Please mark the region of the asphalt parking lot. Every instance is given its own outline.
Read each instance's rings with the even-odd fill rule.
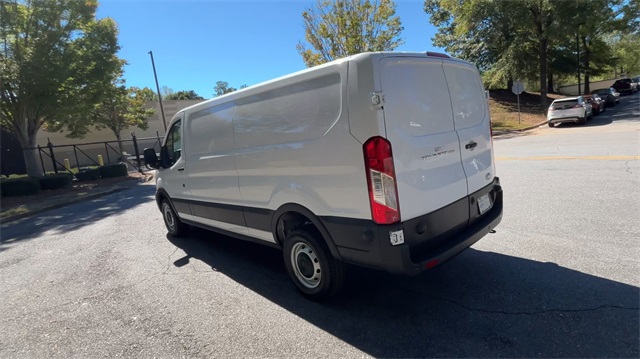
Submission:
[[[640,95],[624,96],[620,105],[605,112],[584,126],[566,125],[554,128],[541,128],[525,134],[504,135],[494,140],[497,171],[505,190],[505,214],[496,234],[491,234],[448,263],[417,277],[399,277],[367,269],[351,268],[344,294],[331,303],[319,304],[304,300],[289,281],[279,251],[194,229],[185,240],[168,237],[153,198],[154,186],[144,186],[3,225],[0,246],[0,304],[0,357],[299,357],[639,357],[640,247]]]

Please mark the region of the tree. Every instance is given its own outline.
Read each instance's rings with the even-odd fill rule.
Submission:
[[[37,134],[41,128],[56,130],[66,125],[72,132],[81,133],[90,123],[88,116],[83,116],[103,97],[103,89],[123,65],[123,61],[117,58],[117,26],[111,18],[97,20],[95,16],[97,2],[93,0],[80,1],[70,0],[4,0],[0,5],[0,125],[15,136],[23,148],[35,148]],[[33,176],[41,176],[37,156],[37,150],[24,150],[24,155],[27,173]]]
[[[556,27],[560,15],[557,10],[557,3],[551,0],[530,0],[500,1],[492,2],[480,0],[465,1],[461,6],[457,1],[445,0],[438,6],[443,6],[451,15],[454,26],[454,38],[464,43],[457,45],[464,49],[469,47],[477,50],[475,57],[484,55],[487,63],[494,74],[502,77],[515,75],[527,79],[540,79],[540,102],[543,107],[547,107],[548,53],[551,35],[559,31]],[[500,29],[498,37],[492,34],[494,26]],[[461,58],[472,61],[472,56],[465,56],[463,51]],[[432,0],[426,0],[432,7],[439,5]],[[532,70],[537,67],[537,76]],[[470,41],[463,40],[470,36]]]
[[[614,74],[625,74],[628,76],[633,76],[640,73],[640,33],[630,34],[625,35],[619,32],[615,32],[607,40],[611,47],[613,56],[612,61],[612,65],[615,66],[614,70]]]
[[[611,47],[604,40],[607,34],[620,31],[628,33],[630,29],[627,29],[628,24],[633,24],[632,20],[627,18],[624,12],[631,8],[623,6],[622,0],[589,0],[591,1],[581,2],[575,11],[576,18],[573,22],[581,24],[576,34],[580,45],[580,62],[581,72],[584,76],[584,93],[590,93],[590,77],[599,75],[605,72],[612,56]]]
[[[91,111],[91,116],[97,129],[108,129],[112,131],[117,140],[120,154],[124,152],[123,146],[121,140],[121,132],[132,126],[135,126],[143,130],[148,129],[148,118],[154,114],[154,109],[145,109],[145,92],[134,88],[126,88],[124,80],[119,79],[113,81],[105,91],[106,95],[100,103]]]
[[[215,86],[214,89],[214,96],[222,96],[222,95],[236,91],[237,89],[233,87],[230,87],[228,82],[222,81],[217,81]]]
[[[504,83],[510,89],[514,79],[520,78],[524,79],[530,76],[532,67],[531,44],[521,39],[522,35],[518,28],[519,9],[504,1],[468,1],[462,5],[454,1],[426,0],[424,7],[425,12],[430,15],[430,22],[439,29],[433,39],[434,45],[441,47],[454,56],[473,63],[479,68],[485,81],[490,87],[497,86],[504,88]]]
[[[306,44],[299,42],[296,48],[309,68],[336,59],[363,52],[376,51],[390,51],[395,49],[403,42],[400,36],[403,29],[399,16],[395,16],[395,3],[391,0],[317,0],[316,6],[302,13],[304,23]]]
[[[157,93],[150,88],[148,87],[141,88],[135,87],[131,87],[132,92],[133,91],[139,96],[146,101],[158,101],[158,97]]]
[[[187,90],[183,90],[175,93],[171,94],[164,99],[169,100],[200,100],[204,99],[204,98],[200,96],[192,90],[186,91]]]
[[[172,96],[177,92],[171,88],[167,86],[162,86],[161,90],[160,90],[163,101],[164,100],[171,96]]]
[[[457,57],[475,63],[483,73],[483,77],[491,84],[507,82],[515,77],[531,81],[539,81],[541,105],[546,107],[547,102],[546,93],[553,90],[554,78],[575,78],[577,72],[576,35],[580,44],[580,53],[581,68],[585,74],[586,85],[585,90],[589,88],[589,76],[597,75],[607,68],[606,64],[610,59],[611,48],[603,40],[606,34],[617,29],[626,33],[639,33],[638,27],[640,6],[637,1],[621,0],[592,0],[588,1],[572,0],[557,1],[549,0],[523,0],[501,1],[475,0],[462,1],[454,0],[425,0],[425,10],[430,16],[429,21],[439,29],[433,40],[435,45],[442,47]]]

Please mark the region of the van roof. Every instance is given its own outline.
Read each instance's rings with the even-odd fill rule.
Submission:
[[[178,114],[186,111],[190,111],[205,108],[216,102],[222,102],[226,100],[241,96],[245,93],[251,91],[257,87],[266,85],[278,82],[307,73],[315,71],[321,68],[339,65],[346,63],[350,61],[370,57],[378,57],[382,58],[391,56],[396,57],[435,57],[447,61],[468,63],[459,59],[450,57],[445,54],[429,52],[396,52],[386,51],[384,52],[366,52],[357,54],[334,60],[314,67],[308,68],[266,81],[220,96],[209,99],[187,107],[178,112]]]

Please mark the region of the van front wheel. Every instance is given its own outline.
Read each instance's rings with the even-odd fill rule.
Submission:
[[[185,235],[188,230],[188,226],[182,222],[180,220],[167,199],[163,199],[161,206],[161,210],[166,227],[170,235],[177,237],[181,237]]]
[[[342,286],[344,279],[344,267],[342,263],[333,257],[317,231],[295,230],[287,235],[284,243],[283,254],[286,268],[289,274],[296,286],[302,293],[306,297],[313,300],[322,300],[330,298],[338,292]]]

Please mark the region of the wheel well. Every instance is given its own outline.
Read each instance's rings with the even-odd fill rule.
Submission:
[[[322,221],[309,210],[297,204],[287,204],[280,207],[272,218],[272,229],[275,238],[279,245],[283,246],[285,238],[290,231],[298,229],[303,229],[318,236],[328,248],[334,258],[341,260],[341,256],[330,234],[325,227]]]
[[[158,191],[156,195],[156,202],[159,209],[161,205],[163,200],[168,198],[168,196],[162,191]]]
[[[303,229],[313,231],[319,233],[318,228],[314,225],[312,221],[304,215],[297,212],[290,211],[285,213],[281,215],[278,221],[276,228],[276,233],[277,239],[280,244],[283,244],[286,237],[289,232],[299,229]]]

